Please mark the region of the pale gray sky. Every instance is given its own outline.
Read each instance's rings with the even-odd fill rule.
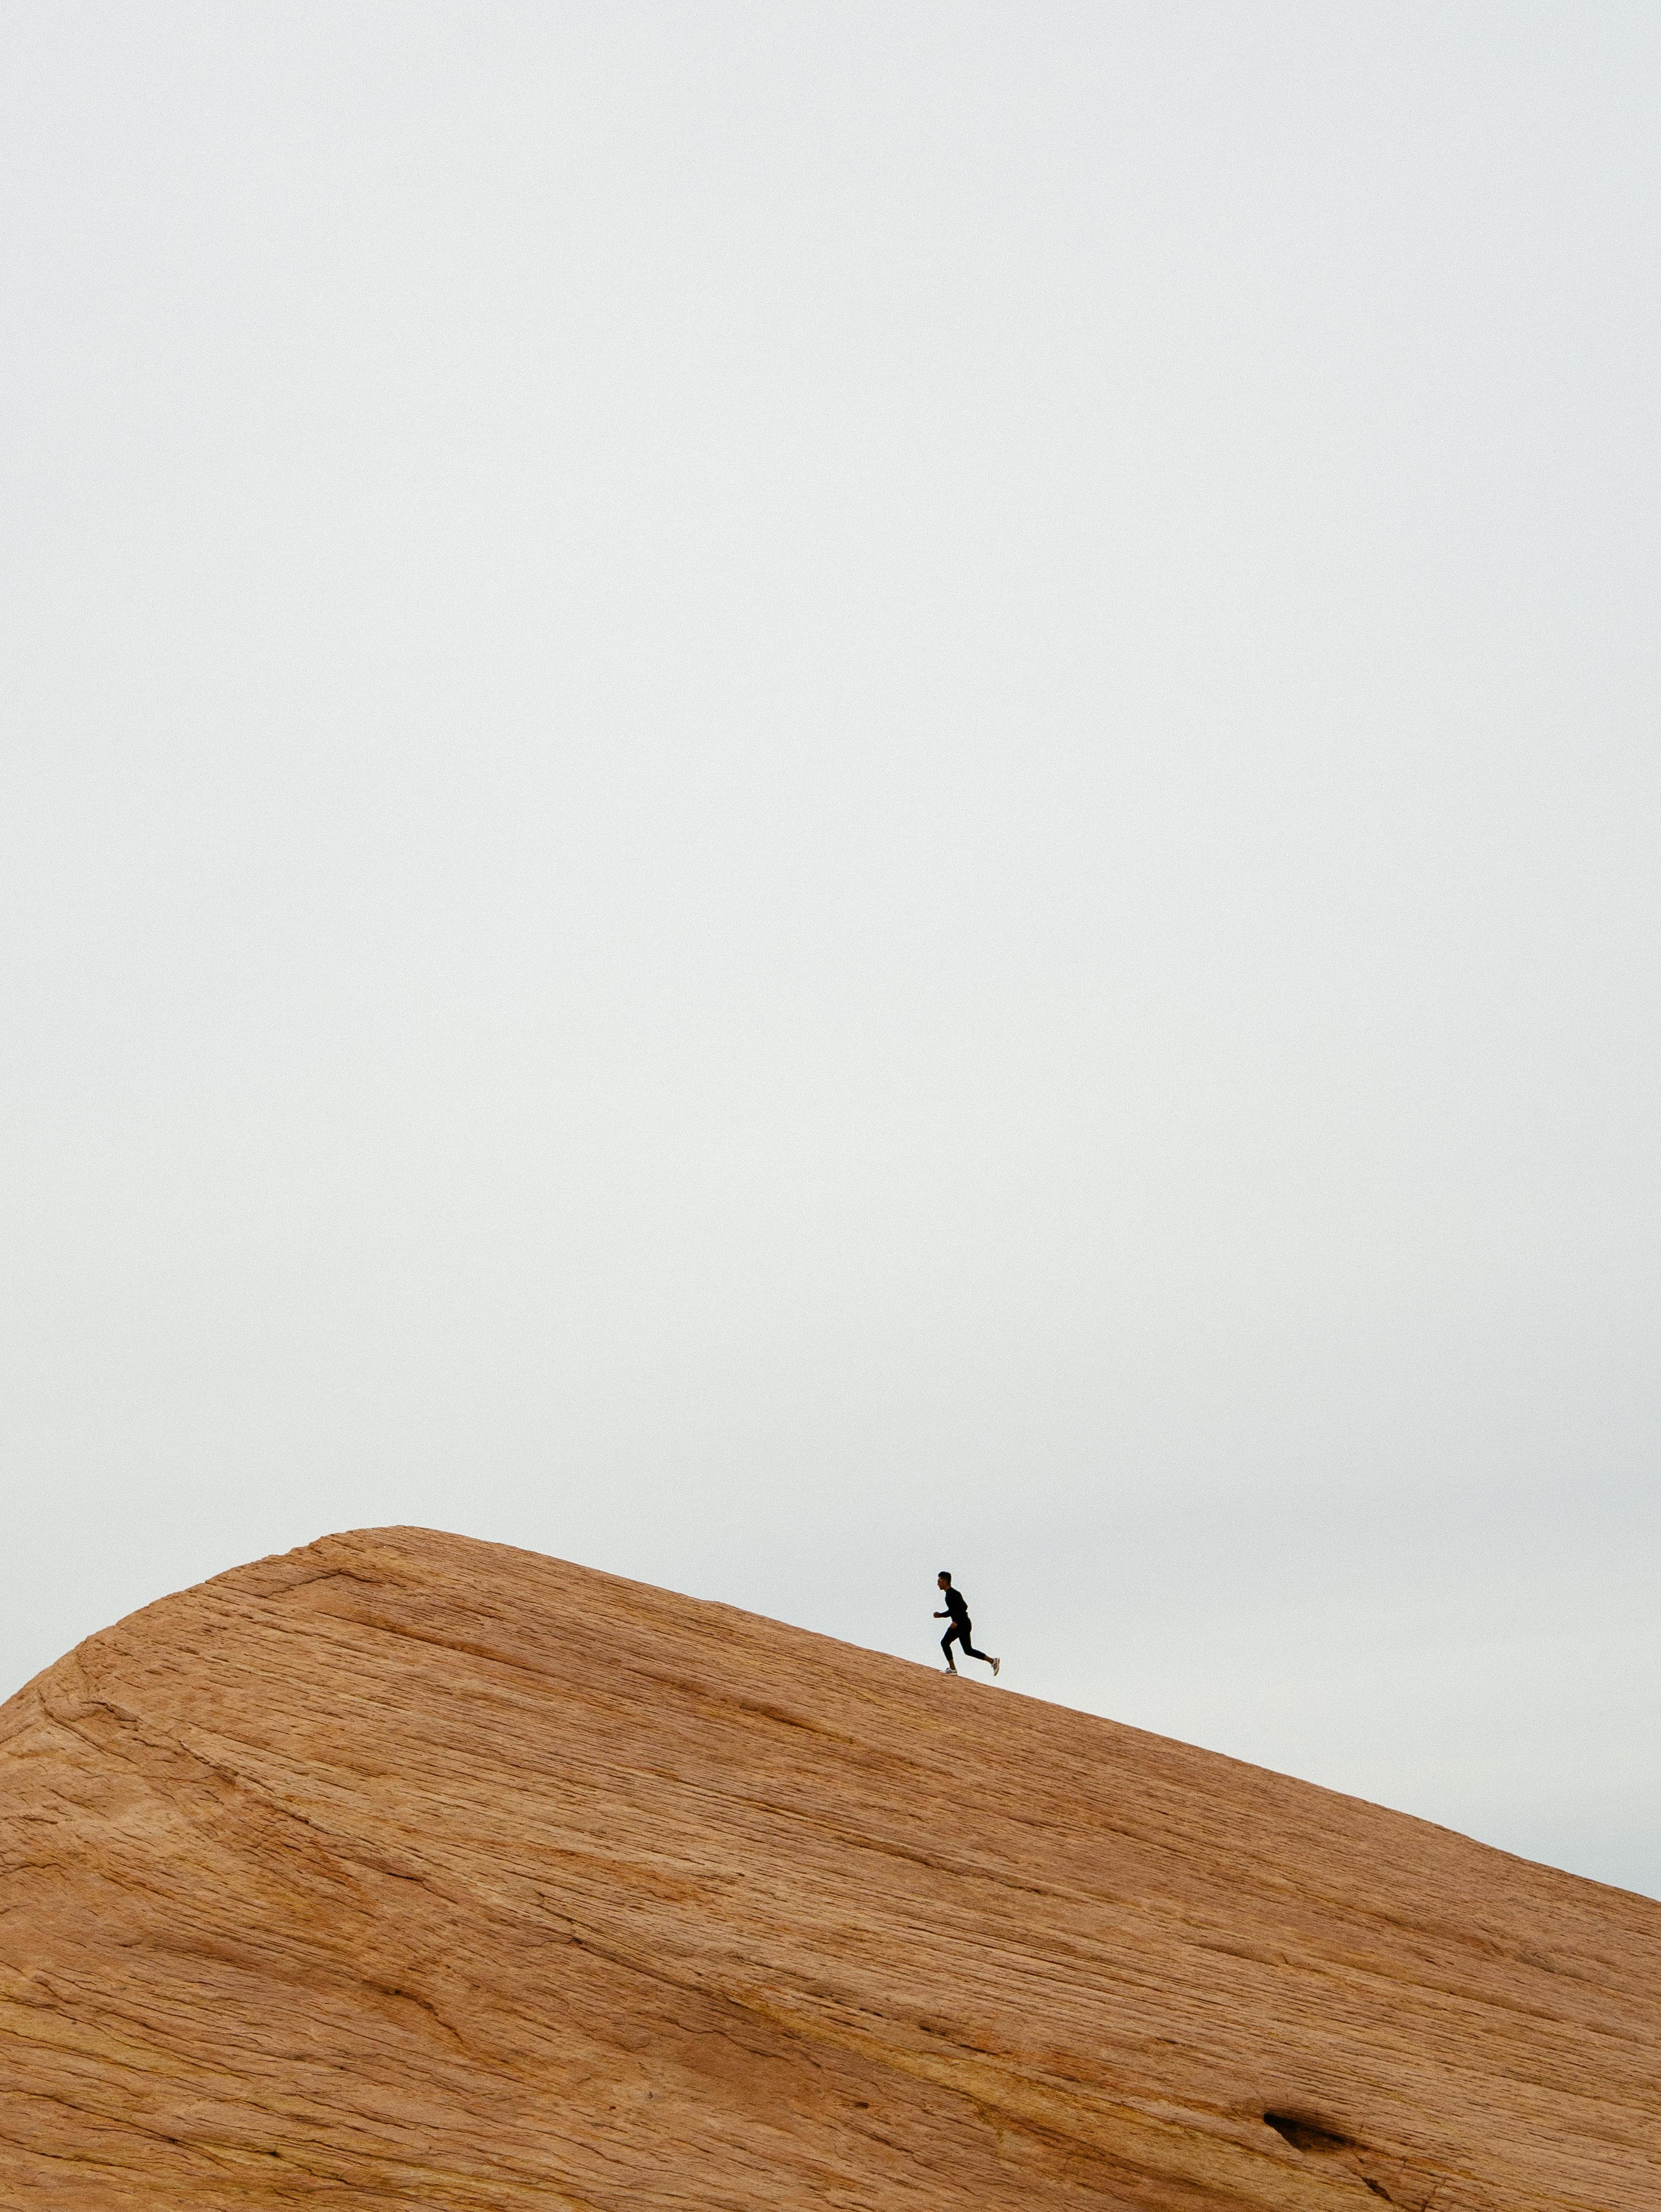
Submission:
[[[410,1520],[527,1545],[931,1659],[934,1570],[954,1568],[1008,1683],[1353,1790],[1578,1870],[1661,1893],[1658,1548],[1657,600],[1661,17],[1651,5],[5,5],[0,141],[4,574],[0,1315],[8,1578],[0,1691],[126,1609],[246,1558],[344,1526]]]

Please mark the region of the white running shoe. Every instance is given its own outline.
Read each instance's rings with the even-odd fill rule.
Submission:
[[[998,1676],[1001,1667],[1001,1658],[994,1657],[991,1662],[992,1673],[995,1679]]]

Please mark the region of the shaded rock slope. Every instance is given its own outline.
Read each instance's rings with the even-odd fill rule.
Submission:
[[[412,1528],[337,1535],[168,1598],[88,1641],[0,1709],[0,2204],[106,2212],[424,2206],[440,2212],[976,2211],[1313,2212],[1654,2212],[1661,2204],[1661,1905],[1524,1863],[1419,1821],[1124,1727],[558,1561]]]

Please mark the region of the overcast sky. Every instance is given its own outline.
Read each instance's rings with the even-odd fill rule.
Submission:
[[[955,1570],[1002,1682],[1283,1768],[1598,1877],[1661,1893],[1661,1629],[1658,1629],[1658,620],[1661,15],[1649,4],[12,4],[0,56],[0,1336],[6,1578],[0,1693],[124,1611],[246,1559],[348,1526],[411,1521],[529,1546],[933,1661],[934,1571]]]

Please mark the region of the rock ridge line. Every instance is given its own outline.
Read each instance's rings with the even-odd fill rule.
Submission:
[[[336,1534],[162,1600],[85,1643],[0,1708],[0,2203],[72,2212],[381,2212],[414,2204],[447,2212],[1655,2212],[1661,2204],[1661,1904],[1525,1863],[1426,1823],[1157,1736],[562,1561],[418,1528]]]

